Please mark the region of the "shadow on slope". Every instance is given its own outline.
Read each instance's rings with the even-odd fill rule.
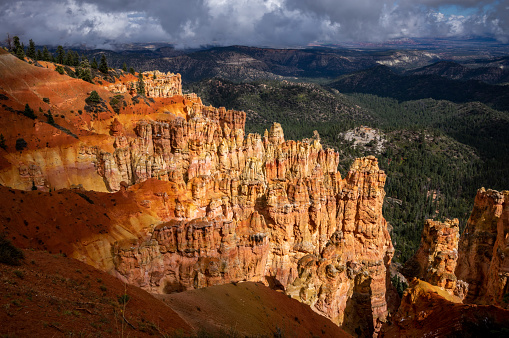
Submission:
[[[309,306],[290,298],[285,294],[273,290],[260,283],[244,282],[232,284],[220,285],[173,294],[157,296],[178,313],[196,329],[203,332],[208,332],[214,335],[247,336],[289,337],[350,337],[344,331],[334,324],[330,320],[315,313]]]

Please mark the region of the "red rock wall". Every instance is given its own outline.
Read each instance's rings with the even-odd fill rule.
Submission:
[[[456,278],[455,273],[458,257],[458,246],[460,237],[459,232],[459,223],[458,219],[441,222],[430,220],[426,220],[422,234],[421,243],[418,251],[405,265],[403,272],[408,279],[415,277],[441,288],[448,292],[449,294],[457,296],[462,299],[466,296],[468,285],[464,282]]]
[[[117,121],[112,124],[112,133],[115,137],[115,152],[98,152],[98,171],[104,178],[111,190],[119,190],[122,180],[131,185],[153,177],[174,182],[177,190],[170,193],[177,197],[174,211],[168,215],[166,222],[156,226],[148,235],[137,242],[116,243],[114,257],[117,271],[129,282],[154,292],[166,293],[237,281],[261,281],[276,288],[280,288],[352,332],[359,329],[366,333],[377,331],[387,315],[387,267],[392,257],[393,247],[382,212],[385,175],[378,167],[376,158],[370,157],[356,160],[346,178],[342,179],[337,170],[339,155],[330,149],[323,150],[318,137],[301,141],[285,141],[282,127],[276,122],[264,137],[254,134],[244,137],[245,113],[195,105],[187,110],[187,118],[177,118],[171,121],[141,121],[135,128],[136,138],[126,137]]]
[[[456,273],[457,277],[466,281],[469,285],[469,290],[465,302],[483,304],[493,304],[505,307],[509,305],[503,301],[504,296],[509,293],[509,285],[508,281],[509,273],[509,191],[499,192],[482,188],[477,193],[473,210],[460,240],[459,249],[459,258]]]
[[[172,97],[176,95],[182,95],[182,90],[181,75],[168,72],[169,73],[164,73],[157,71],[143,72],[142,74],[145,86],[145,94],[147,97],[158,98],[163,98]],[[132,76],[130,80],[125,80],[107,86],[106,89],[115,94],[123,94],[128,93],[133,96],[137,96],[138,78],[134,79]]]

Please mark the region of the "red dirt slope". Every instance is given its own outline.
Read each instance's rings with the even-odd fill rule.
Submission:
[[[329,320],[312,311],[310,307],[291,298],[280,292],[275,291],[259,283],[245,282],[242,283],[219,285],[206,288],[167,295],[156,295],[161,299],[192,325],[198,331],[213,333],[218,335],[227,334],[234,336],[247,336],[320,337],[351,337],[349,335]]]
[[[141,289],[129,285],[125,286],[121,281],[110,275],[73,259],[41,252],[25,251],[26,258],[21,266],[8,266],[0,263],[0,335],[12,337],[54,337],[72,336],[89,337],[128,337],[160,336],[177,332],[190,332],[191,328],[187,322],[162,302]],[[118,298],[126,293],[129,297],[125,307],[120,303]]]

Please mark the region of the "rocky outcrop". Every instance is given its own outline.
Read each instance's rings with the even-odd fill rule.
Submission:
[[[169,73],[164,73],[157,71],[151,71],[142,73],[143,80],[145,88],[145,96],[153,98],[163,98],[172,97],[176,95],[182,95],[182,88],[181,75],[168,72]],[[139,83],[139,79],[132,77],[131,79],[118,82],[107,86],[106,89],[115,94],[123,94],[128,93],[133,96],[137,95],[137,90]]]
[[[465,302],[483,304],[494,304],[504,307],[508,306],[507,299],[503,300],[509,293],[509,191],[500,192],[483,188],[477,191],[473,210],[462,235],[459,246],[459,258],[456,270],[456,276],[466,281],[469,285],[469,290]]]
[[[163,223],[158,225],[146,236],[137,241],[117,242],[113,249],[116,270],[126,281],[154,292],[167,293],[238,281],[261,281],[305,303],[351,332],[375,333],[388,315],[386,290],[389,286],[387,268],[392,258],[393,248],[382,212],[385,178],[374,157],[356,159],[344,180],[337,171],[339,155],[330,149],[323,150],[318,135],[302,141],[285,141],[282,127],[276,123],[262,136],[253,133],[244,138],[245,113],[195,105],[186,109],[186,118],[139,122],[135,128],[136,138],[128,137],[117,121],[112,124],[111,134],[115,136],[115,153],[98,152],[98,171],[104,178],[111,190],[118,190],[122,181],[130,185],[152,178],[173,182],[175,189],[165,196],[177,196],[164,202],[171,205]],[[145,208],[153,208],[148,202]]]
[[[457,279],[454,273],[457,263],[458,258],[459,228],[459,223],[458,219],[441,222],[430,220],[426,220],[424,226],[421,240],[421,244],[417,252],[405,265],[403,272],[407,278],[415,277],[446,290],[449,294],[457,296],[462,299],[466,294],[468,286],[465,282]]]
[[[374,157],[357,159],[344,179],[337,170],[340,156],[331,149],[323,149],[318,134],[303,141],[287,141],[280,125],[276,123],[263,135],[244,133],[246,114],[242,112],[204,106],[196,95],[181,95],[179,75],[151,73],[142,74],[148,99],[116,97],[118,93],[134,93],[138,78],[126,75],[108,91],[103,87],[83,81],[60,83],[54,96],[49,97],[56,121],[71,134],[50,136],[48,131],[56,128],[48,123],[37,123],[19,114],[10,112],[9,129],[27,139],[28,149],[5,154],[9,163],[0,174],[1,181],[7,185],[23,183],[24,189],[42,185],[51,192],[33,192],[30,198],[19,195],[16,204],[28,205],[24,209],[6,207],[8,214],[1,223],[8,225],[11,238],[68,255],[112,272],[128,282],[154,292],[165,293],[231,282],[260,281],[305,303],[353,333],[360,332],[367,336],[377,332],[388,315],[387,301],[390,284],[387,269],[392,257],[393,249],[382,211],[385,177]],[[96,116],[80,109],[93,89],[109,104],[116,102],[121,109]],[[48,91],[35,92],[30,86],[24,93],[31,93],[30,105],[37,111],[50,108],[43,99]],[[24,76],[13,73],[9,77],[10,83],[28,86]],[[14,191],[8,191],[3,198],[14,201]],[[76,189],[63,192],[52,190],[72,187]],[[115,192],[111,194],[88,191],[84,189]],[[29,74],[35,67],[23,64]],[[16,92],[12,89],[7,94],[20,98]]]
[[[382,328],[380,337],[483,337],[487,336],[494,337],[503,337],[509,326],[509,311],[490,305],[480,305],[462,304],[458,298],[450,294],[441,288],[415,278],[410,284],[408,289],[404,292],[399,310],[391,317],[390,323]]]

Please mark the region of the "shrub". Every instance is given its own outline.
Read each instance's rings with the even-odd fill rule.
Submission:
[[[55,70],[60,74],[63,75],[64,73],[65,72],[63,67],[59,65],[58,65]]]
[[[5,151],[7,147],[5,141],[6,141],[4,136],[2,135],[4,134],[0,134],[0,148],[4,149]]]
[[[36,116],[32,108],[27,104],[26,103],[25,108],[23,114],[24,115],[29,118],[34,119],[36,119]]]
[[[22,138],[20,138],[16,140],[16,144],[15,147],[17,151],[21,151],[25,148],[27,147],[27,142]]]
[[[95,91],[96,90],[92,91],[90,95],[86,100],[86,101],[94,103],[98,103],[101,102],[101,99],[97,92]]]
[[[8,240],[0,236],[0,263],[16,266],[14,265],[20,265],[22,260],[24,259],[24,254],[21,250],[17,248]]]
[[[126,294],[122,294],[124,295],[121,295],[117,297],[119,304],[127,304],[130,299],[130,296]]]
[[[55,124],[54,118],[50,110],[48,110],[47,119],[47,123],[52,125]]]
[[[123,95],[116,95],[110,99],[110,105],[117,114],[119,114],[122,103],[125,103]]]

